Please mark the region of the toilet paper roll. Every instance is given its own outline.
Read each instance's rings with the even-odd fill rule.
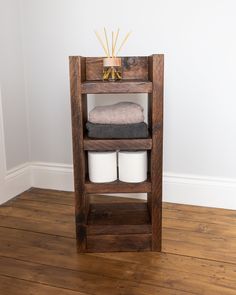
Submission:
[[[120,151],[118,155],[119,180],[126,182],[135,183],[142,182],[146,180],[147,178],[147,151]]]
[[[112,182],[116,180],[117,180],[117,156],[116,151],[108,152],[98,152],[94,151],[92,152],[88,152],[88,162],[89,178],[91,182],[98,183]]]

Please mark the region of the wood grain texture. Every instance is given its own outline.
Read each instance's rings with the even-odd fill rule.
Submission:
[[[236,232],[235,211],[167,203],[163,203],[163,252],[136,252],[77,254],[74,231],[74,214],[73,210],[74,194],[70,192],[36,189],[21,194],[18,198],[0,207],[0,295],[50,294],[85,294],[110,295],[112,289],[112,294],[133,294],[137,295],[164,294],[231,295],[236,294]],[[91,196],[91,201],[96,204],[109,203],[124,203],[124,198],[101,196]],[[54,207],[56,203],[62,206]],[[63,213],[63,205],[65,209],[65,213]],[[71,212],[67,208],[71,206]]]
[[[141,80],[148,80],[148,58],[146,57],[138,57],[134,56],[136,57],[122,57],[122,76],[124,80],[132,79]],[[87,57],[86,60],[86,80],[89,81],[98,80],[102,80],[103,72],[103,58],[99,57]]]
[[[104,94],[109,93],[107,94],[122,93],[151,93],[152,91],[152,82],[148,81],[131,80],[131,81],[130,81],[123,80],[114,82],[92,81],[87,81],[81,84],[81,92],[84,94]]]
[[[115,228],[115,225],[136,225],[138,226],[144,224],[150,224],[150,219],[149,214],[146,203],[126,203],[111,203],[95,204],[91,204],[88,217],[88,225],[113,225]]]
[[[78,244],[78,250],[81,252],[86,252],[86,244],[87,216],[90,209],[88,194],[95,193],[148,193],[148,207],[152,225],[152,245],[151,249],[154,251],[161,251],[162,203],[162,159],[163,91],[163,82],[164,60],[163,55],[153,55],[149,57],[122,57],[122,69],[123,80],[115,82],[102,82],[103,58],[90,57],[84,58],[75,56],[70,58],[71,99],[72,113],[73,146],[75,194],[76,220],[76,228]],[[147,139],[121,140],[92,140],[87,138],[85,124],[87,120],[87,94],[92,93],[148,93],[148,105],[149,127],[151,131],[151,137]],[[87,155],[84,151],[91,150],[121,150],[119,149],[137,150],[144,149],[148,150],[148,171],[151,177],[145,182],[136,184],[117,181],[110,183],[104,183],[100,184],[92,183],[88,180],[88,170]],[[116,223],[117,226],[124,225],[120,218],[120,223]],[[121,235],[120,228],[114,231]],[[100,219],[96,218],[98,225]],[[129,219],[126,224],[130,226]],[[114,213],[111,218],[116,218]],[[95,245],[93,249],[99,249]],[[127,215],[123,218],[128,219]]]
[[[111,225],[103,225],[105,224],[99,225],[88,225],[87,228],[87,234],[90,235],[111,235],[130,234],[140,234],[138,233],[145,234],[150,234],[151,232],[151,225],[149,220],[149,223],[143,224],[130,224],[132,225],[121,224],[114,226],[113,224]]]
[[[85,192],[88,193],[94,194],[95,193],[123,193],[141,193],[150,192],[151,190],[151,182],[148,180],[141,183],[127,183],[119,181],[118,180],[110,183],[93,183],[87,180],[85,183]]]
[[[75,202],[75,211],[76,229],[78,240],[78,251],[82,252],[86,250],[86,219],[87,207],[86,198],[84,190],[84,186],[86,171],[86,165],[85,152],[83,151],[83,147],[84,125],[85,121],[84,116],[84,112],[87,108],[83,105],[87,103],[85,101],[81,93],[81,84],[85,79],[86,73],[85,62],[85,58],[81,57],[70,57],[70,78],[71,100],[72,133],[73,141],[73,154],[74,176]]]
[[[0,276],[0,278],[1,294],[20,295],[27,294],[40,295],[44,294],[57,295],[88,295],[87,293],[75,292],[69,289],[58,288],[53,286],[49,286],[42,284],[40,284],[24,280],[10,277],[6,276]],[[19,266],[15,262],[15,267]]]
[[[135,150],[150,150],[152,147],[152,138],[142,139],[95,139],[85,138],[84,141],[84,150]]]
[[[152,223],[152,251],[161,251],[162,231],[162,165],[163,133],[163,90],[164,68],[164,55],[153,55],[149,57],[149,78],[153,83],[153,89],[151,94],[149,94],[149,104],[151,109],[150,114],[150,121],[152,128],[152,139],[153,143],[150,158],[150,169],[152,188],[151,194],[148,195],[148,201],[151,215]]]
[[[119,251],[120,252],[127,251],[131,252],[132,251],[150,251],[151,249],[151,234],[142,234],[138,233],[140,234],[125,234],[113,235],[115,234],[109,235],[88,235],[87,238],[87,251],[90,252],[115,252]]]

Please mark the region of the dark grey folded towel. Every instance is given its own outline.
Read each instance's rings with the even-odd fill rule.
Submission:
[[[143,122],[139,123],[129,124],[97,124],[89,122],[88,123],[87,121],[86,126],[88,133],[88,137],[93,138],[112,138],[117,139],[128,138],[132,139],[133,138],[147,138],[148,136],[148,128],[147,124]]]

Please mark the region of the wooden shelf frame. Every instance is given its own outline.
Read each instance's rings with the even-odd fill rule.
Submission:
[[[151,150],[152,146],[152,140],[151,138],[139,139],[93,139],[86,137],[84,139],[84,150],[95,150],[99,151],[106,150]]]
[[[152,91],[152,83],[151,81],[135,80],[123,80],[115,82],[93,81],[86,81],[81,84],[81,93],[84,94],[100,94],[127,93],[151,93]]]
[[[122,57],[123,80],[119,82],[105,82],[101,81],[103,67],[102,58],[90,57],[70,56],[70,63],[71,107],[72,121],[73,151],[74,175],[76,231],[78,252],[130,251],[161,251],[162,225],[162,157],[163,135],[163,90],[164,54],[155,54],[150,56],[138,57]],[[87,96],[91,93],[147,93],[149,126],[150,130],[150,138],[144,139],[91,139],[86,136],[85,124],[87,120]],[[135,149],[148,150],[149,160],[149,172],[150,176],[147,181],[137,184],[118,182],[99,184],[91,183],[87,178],[87,150],[127,150]],[[100,204],[91,204],[89,195],[105,193],[133,193],[146,192],[148,196],[145,205],[130,205],[130,202],[120,204],[122,220],[122,224],[116,222],[116,208],[111,202],[106,201],[101,211]],[[143,223],[139,216],[147,216],[151,217]],[[129,214],[133,219],[128,218]],[[91,225],[91,220],[95,221]],[[132,224],[134,219],[136,223]]]

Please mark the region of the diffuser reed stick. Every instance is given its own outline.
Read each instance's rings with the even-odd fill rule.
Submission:
[[[112,59],[114,56],[114,33],[112,30]]]
[[[108,55],[110,58],[110,53],[108,39],[106,29],[104,26],[104,31],[106,42]]]
[[[98,32],[96,30],[95,33],[104,51],[106,56],[109,57],[109,54],[100,36]]]
[[[129,32],[124,39],[119,48],[116,54],[116,57],[124,45],[127,41],[131,33],[132,32]]]
[[[115,51],[117,42],[120,29],[118,28],[115,39],[114,46],[114,55],[115,53]],[[115,56],[116,56],[117,55],[115,55]]]
[[[116,58],[119,53],[124,46],[128,39],[131,33],[131,31],[126,35],[119,48],[116,53],[116,48],[119,34],[120,30],[119,27],[116,33],[115,34],[113,30],[112,32],[111,49],[111,53],[110,55],[110,50],[108,38],[106,29],[104,26],[104,33],[105,41],[104,43],[101,37],[97,31],[95,31],[95,33],[104,51],[107,58]]]

